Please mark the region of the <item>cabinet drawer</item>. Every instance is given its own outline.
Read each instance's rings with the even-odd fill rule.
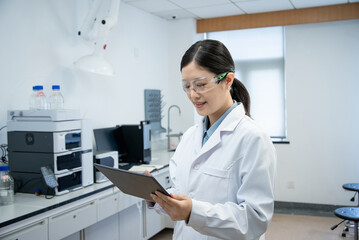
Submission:
[[[97,220],[100,221],[106,218],[115,214],[119,211],[119,198],[118,194],[113,194],[100,198],[97,204],[97,216],[98,216]]]
[[[4,235],[0,235],[0,239],[3,240],[13,240],[17,239],[26,240],[34,240],[32,239],[41,240],[47,240],[48,238],[48,233],[47,235],[48,229],[48,224],[47,219],[43,219],[45,220],[38,221],[25,226],[14,230]]]
[[[142,199],[120,192],[119,195],[119,211],[121,211],[137,203],[142,201]]]
[[[88,203],[65,211],[61,213],[49,218],[49,239],[60,239],[70,235],[95,223],[97,218],[96,205],[94,201]]]

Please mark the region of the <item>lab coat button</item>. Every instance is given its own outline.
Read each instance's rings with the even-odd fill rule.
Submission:
[[[197,170],[199,169],[199,164],[198,164],[194,166],[194,169]]]

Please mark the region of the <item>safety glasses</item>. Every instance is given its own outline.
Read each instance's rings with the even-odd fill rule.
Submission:
[[[227,75],[230,72],[226,72],[221,74],[220,74],[213,77],[203,77],[194,79],[189,81],[185,80],[182,80],[182,86],[184,91],[188,94],[190,94],[192,89],[194,92],[199,93],[204,93],[214,88],[221,80],[225,79]]]

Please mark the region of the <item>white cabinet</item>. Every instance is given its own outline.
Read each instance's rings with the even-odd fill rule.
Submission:
[[[142,204],[135,204],[123,210],[119,213],[119,224],[120,228],[119,231],[120,235],[119,239],[122,240],[142,240],[143,238],[143,229],[142,208]]]
[[[56,215],[49,218],[49,240],[56,239],[61,239],[72,234],[81,230],[95,223],[97,219],[97,213],[96,208],[95,201],[91,201],[91,202],[75,207]]]
[[[167,223],[167,222],[171,222],[170,218],[167,216],[158,214],[155,210],[151,209],[150,208],[149,210],[144,200],[143,205],[143,210],[144,232],[144,239],[148,239],[152,237],[166,227]],[[169,171],[167,170],[168,171],[163,171],[156,174],[154,176],[156,179],[165,189],[171,187],[171,184],[172,185],[170,180]]]
[[[47,240],[48,238],[48,230],[47,219],[42,219],[44,220],[41,220],[19,228],[0,236],[0,240],[35,240],[33,239],[40,240]]]
[[[169,216],[161,214],[159,214],[153,209],[149,209],[144,200],[143,205],[143,219],[145,228],[144,229],[144,238],[147,239],[151,238],[165,228],[172,228],[174,227],[174,223],[170,218]]]
[[[144,206],[143,211],[143,219],[145,227],[145,230],[144,235],[147,240],[162,230],[163,228],[162,218],[163,216],[158,214],[155,210],[151,209],[148,209],[147,206]],[[146,204],[144,201],[144,205]]]
[[[119,206],[119,193],[115,194],[111,194],[103,197],[98,200],[97,205],[97,221],[100,221],[109,217],[117,213],[118,213],[120,207]]]
[[[154,211],[146,208],[146,204],[142,199],[125,194],[120,191],[115,187],[108,188],[101,190],[98,185],[94,185],[87,188],[72,193],[72,195],[60,196],[52,200],[44,201],[39,203],[39,197],[26,194],[22,194],[16,203],[9,209],[13,212],[12,208],[25,209],[28,205],[35,209],[42,209],[55,204],[61,204],[61,206],[49,209],[50,210],[7,226],[0,228],[0,240],[52,240],[54,239],[71,240],[87,239],[85,240],[106,239],[118,239],[122,240],[133,239],[148,239],[166,227],[166,217],[159,215]],[[171,186],[168,169],[164,168],[154,173],[155,178],[166,188]],[[7,215],[11,211],[6,212],[1,209],[1,216]],[[88,196],[81,198],[81,194],[88,194]],[[71,199],[76,197],[80,199],[74,201]],[[33,206],[28,202],[37,203]],[[93,194],[89,194],[92,191],[97,191]],[[26,213],[31,215],[31,211]],[[17,217],[14,213],[14,218]]]
[[[84,230],[85,238],[83,239],[90,240],[105,240],[109,239],[120,240],[119,231],[120,226],[119,221],[119,217],[118,213],[117,213],[113,215],[96,223],[96,224],[90,226]]]
[[[119,193],[112,193],[102,197],[98,199],[97,204],[97,223],[88,227],[84,230],[85,238],[87,240],[110,239],[119,239],[119,218],[118,214],[119,210],[119,197],[120,199]]]
[[[142,201],[142,199],[125,194],[123,192],[119,192],[119,211],[121,211],[129,207]]]
[[[78,231],[80,232],[77,232],[73,234],[62,239],[60,240],[83,240],[82,235],[82,231]]]

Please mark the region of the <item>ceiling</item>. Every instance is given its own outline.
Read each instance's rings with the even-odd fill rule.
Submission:
[[[168,20],[190,18],[201,19],[219,17],[235,15],[256,13],[277,11],[313,7],[332,5],[359,2],[359,0],[121,0],[128,4],[147,12]]]

